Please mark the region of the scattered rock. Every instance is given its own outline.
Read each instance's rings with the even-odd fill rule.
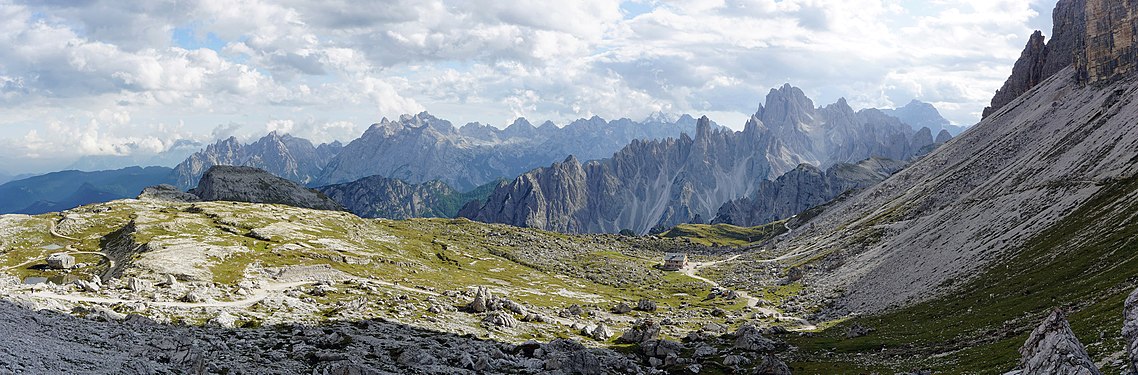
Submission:
[[[626,303],[625,302],[621,302],[612,309],[611,311],[616,314],[626,314],[632,311],[632,307]]]
[[[209,301],[208,295],[201,291],[197,290],[194,290],[189,292],[181,298],[181,301],[189,303],[203,303]]]
[[[653,320],[649,319],[642,319],[636,321],[617,341],[620,343],[641,343],[647,341],[656,339],[659,335],[661,326]]]
[[[870,333],[875,331],[875,329],[867,327],[857,323],[855,323],[848,327],[845,334],[845,338],[849,339],[866,336]]]
[[[1095,366],[1082,345],[1071,330],[1063,312],[1056,308],[1031,334],[1028,339],[1020,350],[1022,355],[1021,366],[1025,374],[1059,374],[1100,375],[1101,373]]]
[[[577,304],[573,304],[559,313],[559,316],[566,318],[583,316],[585,313],[583,309]]]
[[[636,310],[646,312],[655,312],[657,309],[657,305],[654,301],[647,299],[640,299],[637,305]]]
[[[615,334],[602,322],[596,326],[585,330],[584,334],[596,340],[600,341],[604,341],[608,339]]]
[[[148,281],[134,277],[131,277],[127,279],[126,285],[128,289],[134,292],[140,292],[149,291],[153,289],[153,284]]]
[[[753,372],[757,374],[774,375],[791,375],[792,373],[788,366],[780,360],[772,355],[768,354],[761,358],[761,362],[755,367]]]
[[[751,324],[745,324],[738,329],[735,334],[735,338],[734,347],[745,350],[759,352],[768,352],[776,349],[776,343],[773,341],[762,336],[760,329]]]
[[[513,316],[508,313],[502,312],[491,312],[484,317],[482,321],[483,325],[502,327],[507,327],[509,328],[517,326],[518,322]]]
[[[466,310],[471,312],[478,313],[486,312],[489,310],[488,306],[488,302],[493,298],[491,293],[486,287],[478,286],[474,299],[466,306]]]
[[[218,327],[231,329],[236,327],[238,319],[234,316],[226,312],[222,312],[207,322],[207,325]]]
[[[96,281],[77,280],[72,282],[79,287],[82,291],[89,292],[96,292],[100,291],[101,287]]]

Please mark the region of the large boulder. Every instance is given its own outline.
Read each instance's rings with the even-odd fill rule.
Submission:
[[[47,257],[46,260],[49,268],[56,269],[70,269],[74,267],[76,263],[76,261],[74,257],[65,253],[55,253]]]
[[[735,338],[734,347],[745,350],[759,352],[769,352],[776,349],[776,342],[762,336],[760,329],[751,324],[745,324],[738,329],[735,334]]]
[[[643,319],[635,322],[617,341],[620,343],[634,343],[638,344],[647,341],[656,339],[659,335],[661,329],[660,324],[650,319]]]
[[[489,311],[489,302],[493,297],[489,289],[479,286],[476,291],[474,299],[466,306],[466,310],[476,313],[480,313]]]
[[[1061,310],[1055,309],[1031,334],[1019,352],[1022,354],[1021,365],[1024,374],[1059,374],[1082,375],[1100,375],[1101,373],[1090,358],[1085,349],[1073,333],[1065,316]]]

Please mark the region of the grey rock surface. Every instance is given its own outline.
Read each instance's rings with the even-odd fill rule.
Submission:
[[[1030,37],[1024,50],[1015,64],[1011,75],[1002,87],[996,92],[989,107],[983,110],[984,119],[997,112],[1023,94],[1077,61],[1086,59],[1086,37],[1088,21],[1086,11],[1086,0],[1059,0],[1053,13],[1053,38],[1046,42],[1041,31],[1037,31]],[[1079,73],[1072,72],[1072,78],[1085,75],[1085,72]]]
[[[283,204],[296,207],[326,210],[343,210],[342,206],[320,193],[303,187],[292,181],[271,174],[265,171],[252,167],[226,166],[212,166],[203,176],[197,187],[189,192],[206,201],[235,201],[239,202]]]
[[[648,374],[657,372],[616,351],[589,348],[570,340],[514,345],[424,330],[402,324],[380,321],[333,323],[317,327],[298,325],[267,328],[231,329],[226,318],[211,326],[178,326],[158,324],[141,319],[107,319],[98,311],[92,310],[86,319],[45,311],[38,312],[24,309],[7,302],[0,302],[0,329],[7,334],[0,344],[0,373],[31,373],[138,374],[171,373],[376,374],[467,374],[480,373],[529,374],[541,372],[564,373],[593,374]]]
[[[836,164],[824,172],[809,164],[804,164],[772,181],[768,180],[760,181],[756,190],[751,196],[727,202],[720,207],[712,223],[721,223],[747,227],[755,226],[787,218],[810,208],[830,201],[847,191],[864,188],[884,180],[896,172],[904,168],[909,163],[887,159],[871,158],[856,164]]]
[[[175,186],[166,184],[162,184],[145,188],[138,196],[138,200],[149,200],[173,202],[183,202],[187,203],[200,201],[200,198],[195,195],[181,191]]]
[[[1032,332],[1028,339],[1020,350],[1022,355],[1021,366],[1025,374],[1058,374],[1081,375],[1100,375],[1101,373],[1095,366],[1094,361],[1090,359],[1085,349],[1071,330],[1064,314],[1059,310],[1055,310]]]

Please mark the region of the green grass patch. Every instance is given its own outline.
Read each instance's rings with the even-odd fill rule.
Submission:
[[[728,247],[741,247],[773,238],[786,232],[785,221],[779,221],[760,226],[752,227],[741,227],[725,224],[706,225],[702,224],[685,224],[679,225],[662,234],[663,237],[672,238],[685,238],[695,243],[707,246]]]
[[[803,355],[794,366],[810,369],[823,369],[827,366],[846,366],[853,371],[868,372],[881,369],[845,362],[854,355],[873,357],[867,362],[886,363],[895,371],[909,370],[916,366],[926,366],[946,374],[1001,373],[1014,368],[1020,356],[1017,350],[1031,332],[1053,308],[1071,309],[1069,317],[1073,330],[1096,360],[1123,349],[1121,334],[1123,301],[1138,284],[1138,221],[1133,220],[1138,211],[1138,177],[1109,184],[1089,201],[1066,218],[1026,243],[1023,248],[957,288],[949,295],[879,315],[852,319],[812,337],[793,337],[790,342],[800,348]],[[876,332],[863,337],[848,339],[844,337],[845,328],[854,323],[876,328]]]

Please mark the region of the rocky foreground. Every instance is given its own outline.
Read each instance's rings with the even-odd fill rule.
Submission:
[[[705,370],[736,373],[789,374],[787,366],[769,354],[779,346],[749,324],[731,334],[692,334],[680,342],[658,339],[659,325],[646,320],[620,338],[635,344],[629,353],[589,347],[570,339],[558,339],[548,343],[530,342],[510,344],[420,329],[411,326],[380,320],[330,323],[318,326],[292,324],[251,328],[229,328],[162,324],[138,315],[118,317],[104,309],[78,311],[85,319],[47,310],[34,312],[35,303],[12,296],[16,302],[0,301],[0,329],[9,334],[0,343],[0,373],[72,373],[107,374],[204,373],[242,374],[263,373],[288,374],[445,374],[488,373],[528,374],[615,374],[700,373]]]

